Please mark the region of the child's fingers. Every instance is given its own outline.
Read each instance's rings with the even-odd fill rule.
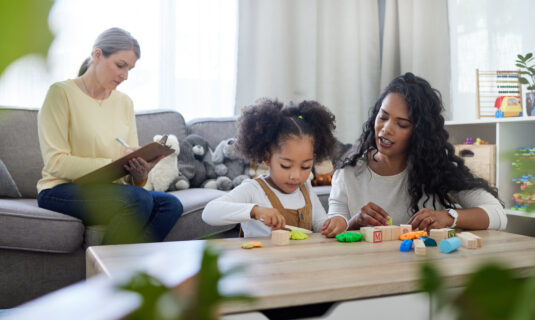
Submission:
[[[322,231],[326,230],[329,226],[331,222],[332,219],[328,219],[328,221],[327,219],[321,229]]]

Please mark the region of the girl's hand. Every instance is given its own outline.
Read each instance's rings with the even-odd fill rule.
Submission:
[[[436,211],[426,208],[424,208],[415,213],[408,222],[408,223],[412,225],[413,230],[425,230],[445,228],[449,228],[453,223],[453,218],[449,214],[447,210]]]
[[[286,224],[284,216],[276,209],[272,208],[268,208],[256,206],[251,210],[251,218],[261,221],[267,226],[273,227],[273,230],[282,229]]]
[[[335,236],[340,233],[345,231],[347,227],[347,224],[345,219],[339,216],[335,216],[335,217],[328,219],[324,224],[321,230],[322,230],[321,234],[327,236],[325,237],[331,238]]]
[[[349,222],[349,227],[348,229],[352,230],[357,229],[361,227],[370,225],[375,226],[389,226],[388,219],[390,219],[389,214],[373,202],[369,202],[361,208],[360,212],[351,218]]]

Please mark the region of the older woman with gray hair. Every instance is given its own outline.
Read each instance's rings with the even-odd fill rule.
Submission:
[[[128,74],[140,57],[140,48],[136,39],[128,32],[119,28],[111,28],[99,35],[94,44],[90,57],[85,60],[80,69],[78,78],[55,83],[50,87],[38,117],[39,140],[44,163],[42,177],[37,183],[39,207],[63,213],[80,219],[87,225],[98,224],[107,226],[103,241],[107,244],[152,241],[162,241],[182,214],[183,208],[181,202],[173,195],[143,189],[148,173],[161,158],[149,163],[141,158],[131,158],[125,168],[129,173],[126,179],[112,183],[84,185],[74,184],[73,180],[97,169],[139,148],[133,104],[131,98],[115,89],[128,78]],[[116,137],[126,141],[130,147],[121,147],[116,141]]]

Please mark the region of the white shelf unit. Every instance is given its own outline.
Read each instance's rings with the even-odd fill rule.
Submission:
[[[504,155],[522,147],[535,147],[535,117],[520,117],[516,118],[486,119],[468,121],[446,121],[445,125],[450,136],[449,141],[453,144],[462,144],[468,136],[474,139],[479,138],[496,145],[496,187],[498,188],[499,196],[504,202],[509,221],[507,230],[511,231],[509,226],[513,220],[520,218],[524,222],[529,220],[529,230],[535,234],[535,213],[525,213],[511,210],[512,204],[512,194],[518,190],[518,185],[512,181],[511,171],[512,167],[511,160]],[[518,233],[526,234],[526,230]]]

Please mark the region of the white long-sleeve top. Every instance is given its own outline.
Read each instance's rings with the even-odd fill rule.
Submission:
[[[259,183],[251,179],[247,179],[227,194],[217,199],[210,201],[203,210],[202,219],[207,223],[214,226],[240,223],[245,237],[258,237],[271,236],[271,227],[266,226],[263,222],[250,218],[250,212],[255,205],[269,208],[273,207]],[[318,197],[313,190],[310,181],[307,181],[305,185],[309,193],[312,209],[312,224],[314,232],[320,232],[323,225],[327,218],[327,214]],[[283,207],[287,209],[298,209],[305,206],[305,199],[299,188],[294,192],[289,194],[283,193],[273,188],[266,182],[269,188],[273,191],[280,201]],[[260,177],[265,181],[266,176]]]
[[[380,176],[360,160],[355,167],[349,166],[336,170],[333,176],[332,185],[329,201],[329,217],[340,215],[348,219],[360,212],[361,208],[369,202],[373,202],[382,208],[389,214],[396,225],[407,223],[410,218],[410,197],[408,191],[408,182],[407,169],[398,174],[391,176]],[[504,230],[507,223],[507,217],[504,210],[499,201],[491,194],[482,188],[450,193],[458,202],[461,208],[469,208],[478,207],[482,209],[488,214],[489,220],[488,229]],[[419,207],[439,210],[445,209],[440,203],[436,202],[436,209],[433,208],[433,201],[431,197],[424,206],[425,194],[419,202]]]

